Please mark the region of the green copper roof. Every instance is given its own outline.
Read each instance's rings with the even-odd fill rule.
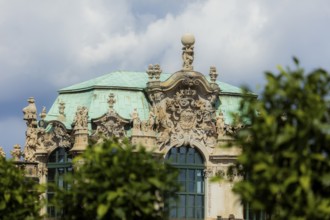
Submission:
[[[148,75],[144,72],[134,72],[120,71],[116,71],[87,81],[77,84],[64,88],[59,91],[60,93],[65,92],[75,91],[96,88],[106,88],[113,87],[111,88],[132,89],[141,90],[145,88],[148,81]],[[163,81],[167,79],[171,74],[162,74],[160,80]]]
[[[146,96],[143,90],[144,90],[148,81],[148,75],[144,72],[138,72],[116,71],[90,80],[67,87],[59,90],[59,95],[48,112],[46,120],[57,120],[59,115],[59,102],[65,102],[65,121],[62,121],[68,129],[71,129],[71,125],[74,119],[76,110],[78,106],[84,106],[88,108],[89,112],[89,120],[100,117],[106,113],[109,107],[107,102],[110,92],[115,95],[116,102],[114,106],[115,111],[123,118],[130,119],[130,115],[136,107],[141,120],[146,120],[149,115],[149,104]],[[220,104],[217,112],[222,111],[224,114],[226,123],[231,123],[232,119],[231,112],[238,110],[239,103],[241,99],[242,92],[240,88],[218,81],[217,82],[221,90],[219,98],[220,100]],[[167,73],[162,73],[160,80],[164,81],[172,75]]]
[[[148,75],[144,72],[135,72],[121,71],[117,71],[80,83],[64,88],[59,91],[60,93],[75,92],[79,91],[84,90],[99,88],[108,88],[110,87],[115,88],[126,89],[143,90],[146,86],[147,81],[148,83]],[[239,88],[223,82],[217,81],[217,85],[218,84],[223,93],[230,93],[241,94],[242,90]],[[168,73],[162,73],[160,79],[162,81],[164,81],[172,75]],[[209,80],[208,76],[205,77]]]

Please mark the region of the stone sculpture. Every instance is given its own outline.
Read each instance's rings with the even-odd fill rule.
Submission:
[[[29,103],[27,107],[23,108],[24,120],[36,120],[37,118],[37,111],[34,98],[32,97],[31,97],[27,100],[28,102]]]
[[[222,137],[225,135],[225,124],[224,117],[222,112],[219,112],[219,114],[216,118],[216,128],[218,136],[219,137],[217,138]]]
[[[28,106],[24,108],[23,109],[23,114],[24,114],[23,118],[26,122],[27,126],[26,135],[26,139],[24,149],[24,153],[23,153],[25,161],[31,162],[35,162],[35,156],[37,137],[37,111],[34,98],[30,97],[28,100]]]
[[[183,45],[182,60],[183,58],[183,70],[193,70],[193,66],[192,65],[194,58],[194,47],[195,39],[193,35],[191,34],[185,34],[181,39],[181,41]]]
[[[131,120],[133,124],[133,129],[138,130],[142,129],[141,128],[141,119],[140,121],[139,115],[136,108],[134,108],[133,112],[129,115],[131,115]]]
[[[88,111],[87,107],[83,106],[79,106],[77,109],[73,124],[74,124],[74,130],[85,129],[89,128],[88,127]]]
[[[41,112],[39,116],[40,116],[41,120],[44,120],[45,119],[47,114],[46,113],[46,108],[47,107],[43,106],[42,112]]]
[[[27,125],[26,138],[24,150],[24,159],[29,162],[35,162],[35,155],[37,139],[37,128],[36,121],[32,121],[31,123],[27,122]]]
[[[59,112],[58,120],[63,121],[65,121],[65,116],[66,118],[65,113],[65,103],[61,100],[59,103],[59,108],[58,106]]]
[[[15,161],[20,161],[22,154],[20,145],[16,144],[15,146],[14,144],[13,150],[11,152],[12,159]]]

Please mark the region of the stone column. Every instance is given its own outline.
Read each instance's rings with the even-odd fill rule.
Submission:
[[[35,162],[35,155],[37,140],[37,111],[34,98],[30,97],[28,100],[29,105],[23,108],[23,112],[24,116],[23,118],[26,122],[27,126],[26,135],[26,139],[24,149],[24,154],[23,154],[25,162]]]
[[[41,146],[38,146],[35,154],[36,160],[38,163],[37,167],[38,171],[39,184],[46,184],[47,182],[48,170],[47,166],[47,162],[48,154],[46,148]],[[41,208],[40,213],[42,215],[48,214],[47,213],[47,206],[45,205]],[[47,199],[47,195],[45,191],[41,194],[41,198],[46,200]]]
[[[80,154],[85,151],[87,146],[88,146],[88,109],[85,107],[78,107],[74,121],[73,127],[74,133],[74,143],[73,147],[70,151],[73,157],[74,157]],[[73,167],[73,169],[77,169],[77,167]],[[80,161],[79,164],[84,162]]]

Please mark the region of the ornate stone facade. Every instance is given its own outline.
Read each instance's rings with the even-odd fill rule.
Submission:
[[[116,101],[112,92],[111,94],[110,92],[108,101],[109,107],[109,111],[105,114],[99,118],[95,119],[92,120],[92,123],[96,128],[91,136],[98,141],[100,141],[104,139],[108,139],[114,137],[121,138],[126,137],[126,132],[124,128],[125,126],[129,124],[129,121],[119,116],[113,108]]]
[[[235,215],[238,219],[242,219],[242,208],[230,190],[231,184],[215,184],[209,181],[210,177],[218,175],[226,176],[228,166],[235,161],[236,157],[240,152],[238,148],[222,149],[218,146],[234,140],[230,136],[243,126],[242,123],[236,124],[228,122],[231,115],[229,111],[242,95],[234,88],[228,90],[228,85],[224,90],[217,79],[218,75],[216,67],[210,66],[209,79],[201,73],[193,70],[195,38],[191,35],[185,35],[181,40],[183,44],[182,57],[182,69],[170,75],[163,72],[159,64],[149,65],[145,73],[139,73],[145,80],[142,88],[134,79],[121,78],[116,86],[114,80],[107,80],[105,84],[92,84],[85,87],[72,87],[66,90],[61,90],[59,97],[50,111],[46,113],[45,107],[41,112],[39,121],[37,121],[37,111],[33,97],[28,99],[28,106],[23,109],[24,119],[27,125],[25,146],[23,151],[24,161],[34,167],[34,172],[42,183],[47,182],[48,168],[48,161],[52,153],[59,149],[63,149],[71,155],[75,155],[85,150],[90,140],[97,142],[114,137],[121,139],[127,138],[134,144],[141,144],[161,155],[165,156],[173,148],[188,147],[196,149],[202,155],[204,162],[204,177],[206,182],[205,201],[205,219],[215,219],[219,216]],[[121,85],[118,84],[131,80],[129,84]],[[17,158],[18,152],[18,148],[13,157]],[[226,195],[226,199],[220,198],[222,194]],[[120,73],[119,77],[123,77],[124,73]],[[217,204],[223,204],[220,208]],[[235,180],[240,178],[235,176]]]

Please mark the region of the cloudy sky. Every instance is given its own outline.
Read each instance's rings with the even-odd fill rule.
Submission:
[[[194,69],[207,74],[210,66],[216,65],[220,80],[238,86],[245,84],[258,94],[258,88],[264,84],[263,72],[267,70],[276,71],[276,65],[292,66],[291,56],[298,56],[302,66],[309,70],[320,67],[330,70],[330,0],[280,0],[276,1],[264,0],[148,0],[120,0],[115,1],[105,0],[88,1],[84,0],[59,1],[31,0],[27,1],[11,0],[0,0],[0,146],[3,146],[8,156],[14,144],[24,145],[25,131],[25,124],[22,118],[22,108],[27,105],[27,97],[34,96],[40,113],[42,106],[50,108],[57,95],[58,89],[117,70],[145,71],[149,63],[159,63],[164,72],[173,72],[181,68],[181,37],[185,32],[193,33],[196,39]]]

